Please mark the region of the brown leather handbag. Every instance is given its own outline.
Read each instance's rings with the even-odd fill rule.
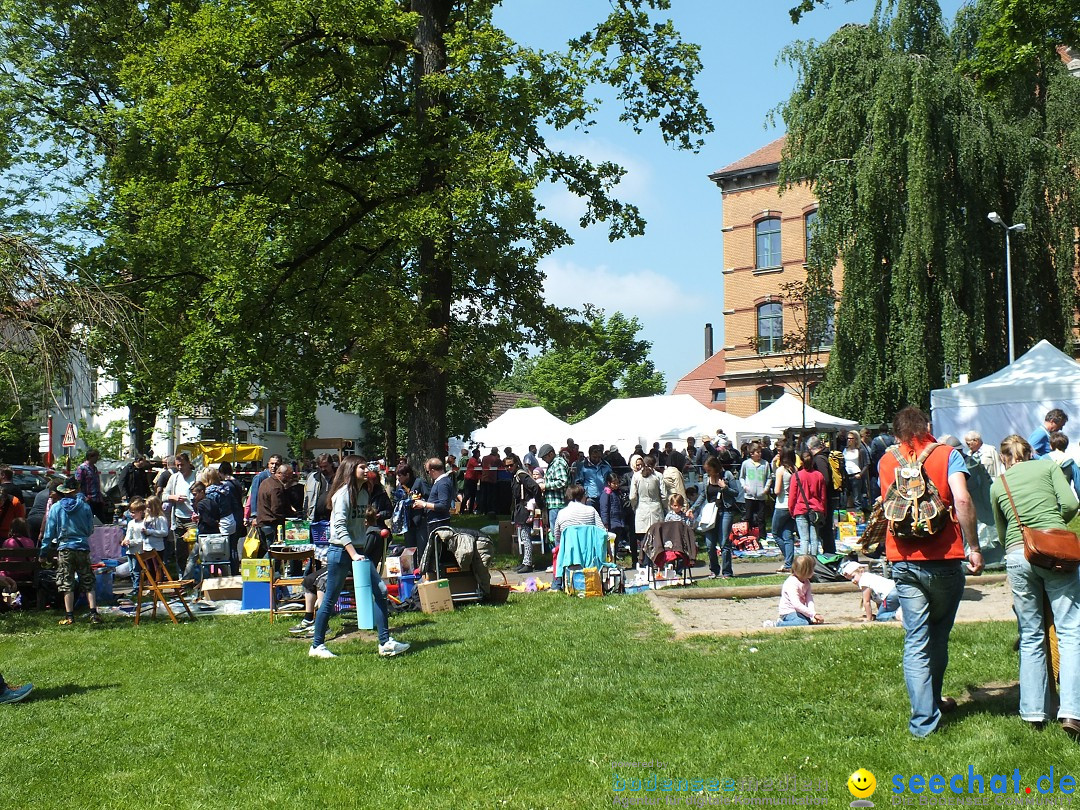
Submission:
[[[1031,565],[1055,571],[1067,573],[1076,571],[1080,566],[1080,540],[1075,533],[1067,529],[1037,529],[1025,526],[1021,520],[1004,475],[1001,479],[1017,522],[1021,529],[1026,559]]]

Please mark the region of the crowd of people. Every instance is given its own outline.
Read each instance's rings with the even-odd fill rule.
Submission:
[[[645,534],[659,521],[685,521],[704,535],[711,578],[732,577],[731,527],[738,515],[759,533],[770,527],[781,552],[780,572],[786,573],[776,625],[820,624],[810,583],[817,553],[835,551],[832,514],[843,507],[867,515],[919,478],[920,491],[949,517],[939,524],[904,528],[890,518],[884,539],[890,577],[875,574],[854,558],[841,571],[863,592],[864,619],[887,620],[900,613],[905,633],[902,662],[911,709],[909,729],[918,738],[932,733],[957,702],[942,693],[950,634],[968,574],[983,570],[981,538],[993,538],[1004,546],[1006,569],[1020,636],[1020,716],[1035,727],[1048,723],[1055,709],[1047,666],[1047,619],[1056,626],[1061,676],[1055,713],[1065,731],[1080,740],[1080,581],[1076,569],[1042,567],[1029,561],[1024,536],[1027,529],[1065,529],[1077,513],[1080,470],[1067,452],[1066,414],[1052,409],[1028,439],[1011,434],[995,449],[973,430],[962,438],[932,435],[927,414],[911,406],[894,415],[891,432],[842,432],[831,446],[818,435],[788,436],[775,449],[768,437],[735,448],[725,435],[690,437],[684,447],[637,446],[626,460],[617,447],[534,444],[520,457],[510,448],[428,459],[420,475],[404,460],[385,481],[382,468],[359,457],[318,456],[302,477],[281,456],[271,456],[246,493],[227,462],[196,473],[187,454],[180,454],[154,479],[147,459],[139,458],[123,471],[125,547],[129,556],[154,549],[196,583],[202,571],[193,535],[210,533],[228,536],[233,564],[238,566],[241,542],[252,543],[249,556],[263,556],[290,517],[329,521],[330,548],[323,571],[313,571],[303,622],[291,631],[312,638],[311,657],[334,658],[324,644],[332,603],[320,595],[337,591],[353,563],[368,563],[381,656],[399,655],[409,648],[389,635],[385,587],[375,569],[370,531],[392,525],[408,545],[423,546],[432,530],[449,525],[454,512],[493,514],[501,508],[499,481],[509,481],[509,510],[523,558],[518,572],[533,571],[533,535],[546,530],[556,550],[567,526],[595,525],[611,533],[635,563]],[[6,547],[37,547],[42,557],[54,553],[65,612],[60,624],[72,624],[76,591],[87,590],[91,622],[99,622],[87,541],[94,525],[108,511],[91,451],[72,476],[52,482],[27,513],[20,493],[12,492],[10,471],[0,467],[0,534]],[[0,683],[0,702],[19,700],[28,692]]]

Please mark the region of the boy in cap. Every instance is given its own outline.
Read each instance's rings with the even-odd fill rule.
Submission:
[[[94,624],[101,624],[102,620],[97,610],[94,575],[91,568],[89,538],[93,530],[93,515],[90,506],[79,493],[80,486],[75,477],[71,475],[56,490],[61,497],[49,512],[39,556],[44,559],[53,545],[57,545],[58,555],[56,583],[58,591],[64,594],[65,618],[59,621],[60,625],[73,625],[76,582],[85,591],[90,608],[90,621]]]

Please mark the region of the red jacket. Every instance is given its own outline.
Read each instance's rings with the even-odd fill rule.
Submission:
[[[813,469],[799,469],[792,475],[789,483],[788,500],[789,513],[794,517],[805,515],[812,509],[823,513],[825,509],[825,486],[824,479],[821,473]]]

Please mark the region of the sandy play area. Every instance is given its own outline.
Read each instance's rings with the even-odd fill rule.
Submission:
[[[863,626],[860,591],[852,584],[843,584],[841,593],[823,593],[815,586],[815,602],[818,612],[825,616],[826,624],[813,628],[763,629],[763,620],[776,620],[778,596],[747,598],[685,598],[689,592],[674,588],[650,593],[650,599],[659,616],[673,627],[678,637],[703,634],[740,634],[748,632],[787,632],[810,629]],[[957,622],[972,622],[994,620],[1013,621],[1012,600],[1004,575],[990,575],[980,578],[970,577],[957,616]],[[728,592],[738,592],[733,587]]]

